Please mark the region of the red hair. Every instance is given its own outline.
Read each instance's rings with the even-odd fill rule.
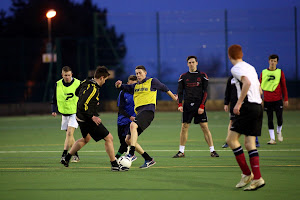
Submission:
[[[240,59],[242,59],[243,55],[242,48],[240,45],[234,44],[235,45],[231,45],[228,49],[228,53],[229,57],[230,57],[235,60]]]

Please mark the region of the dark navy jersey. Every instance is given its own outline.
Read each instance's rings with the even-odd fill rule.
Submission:
[[[204,107],[205,104],[207,99],[207,95],[208,79],[207,75],[203,72],[197,70],[194,72],[189,72],[189,71],[181,75],[178,81],[178,90],[177,90],[179,106],[182,106],[182,101],[188,102],[192,102],[197,103],[195,102],[200,102],[200,107]]]
[[[131,123],[130,117],[133,116],[135,117],[136,115],[134,111],[134,104],[133,95],[127,92],[121,91],[119,94],[118,100],[118,104],[117,106],[119,107],[118,118],[117,124],[120,125],[125,125]]]

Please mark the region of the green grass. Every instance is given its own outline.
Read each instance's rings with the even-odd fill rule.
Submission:
[[[266,118],[264,120],[262,137],[259,138],[261,145],[259,149],[261,171],[266,183],[266,187],[254,192],[245,192],[241,189],[235,189],[235,185],[239,181],[241,172],[237,165],[231,150],[221,148],[226,136],[228,121],[228,114],[224,112],[208,112],[209,122],[209,127],[212,133],[215,147],[220,156],[219,158],[211,158],[208,147],[205,141],[199,125],[191,125],[189,133],[189,139],[186,146],[186,158],[175,159],[171,158],[178,150],[181,114],[176,112],[172,113],[156,113],[155,119],[151,125],[139,138],[139,142],[148,153],[155,158],[157,164],[148,169],[141,169],[137,168],[145,162],[140,155],[128,172],[111,172],[108,157],[105,152],[103,140],[97,143],[92,141],[79,152],[81,160],[79,163],[71,163],[69,168],[63,167],[59,162],[66,133],[60,130],[60,117],[55,118],[48,116],[4,117],[0,118],[0,200],[19,199],[40,199],[44,200],[73,199],[162,199],[226,199],[295,199],[299,199],[300,153],[299,111],[284,111],[284,142],[270,146],[266,144],[269,139]],[[116,120],[116,113],[105,113],[100,115],[104,124],[114,137],[115,150],[118,150],[118,142]],[[81,136],[80,131],[76,129],[75,138],[77,139]]]

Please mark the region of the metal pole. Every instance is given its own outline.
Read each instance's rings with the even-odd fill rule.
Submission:
[[[48,18],[48,38],[47,53],[50,53],[50,61],[49,66],[48,77],[46,83],[44,95],[43,100],[45,102],[49,99],[46,97],[50,96],[48,94],[49,91],[48,90],[51,78],[53,62],[53,54],[52,49],[51,32],[51,18]]]
[[[159,12],[156,12],[156,27],[157,43],[157,77],[160,81],[161,75],[161,65],[160,48],[160,33],[159,16]],[[158,99],[161,99],[161,92],[158,92]]]
[[[298,44],[297,29],[297,8],[295,5],[294,9],[295,29],[295,60],[296,74],[295,72],[296,76],[296,80],[298,80]]]
[[[229,76],[228,58],[228,24],[227,11],[225,8],[224,18],[224,22],[225,28],[224,33],[225,31],[225,62],[226,72],[226,76]]]

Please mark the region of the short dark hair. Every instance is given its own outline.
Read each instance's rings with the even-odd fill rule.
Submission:
[[[194,58],[197,62],[197,57],[192,55],[190,56],[188,56],[186,60],[187,60],[187,63],[189,59]]]
[[[62,71],[67,72],[71,71],[72,73],[72,69],[68,66],[64,66],[62,69]]]
[[[143,65],[139,65],[134,69],[141,69],[145,71],[146,71],[146,69]]]
[[[130,75],[128,78],[128,82],[129,80],[133,81],[137,81],[137,79],[136,75]]]
[[[102,76],[105,78],[109,76],[110,75],[107,68],[104,66],[98,66],[96,70],[95,69],[94,78],[98,79]]]
[[[279,56],[275,54],[273,54],[269,56],[269,60],[272,59],[276,59],[276,57],[278,62],[279,60]]]
[[[236,60],[238,59],[242,59],[243,57],[242,47],[240,45],[236,44],[232,45],[228,48],[228,54],[232,59]]]

